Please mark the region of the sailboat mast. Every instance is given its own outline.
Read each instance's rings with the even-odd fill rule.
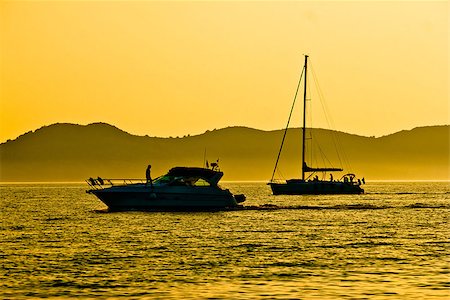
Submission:
[[[305,55],[304,74],[305,74],[304,87],[304,93],[303,118],[302,139],[302,179],[304,182],[305,178],[305,148],[306,142],[305,144],[306,138],[306,106],[307,86],[307,69],[308,55]]]

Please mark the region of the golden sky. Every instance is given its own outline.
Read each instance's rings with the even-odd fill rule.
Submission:
[[[268,130],[284,128],[305,55],[309,54],[329,111],[333,120],[333,129],[357,134],[378,136],[426,125],[449,124],[449,5],[448,1],[431,2],[341,1],[239,2],[200,1],[196,2],[180,1],[158,2],[103,1],[39,2],[1,1],[0,9],[0,142],[14,138],[27,131],[58,122],[80,123],[107,122],[133,134],[156,136],[180,136],[199,133],[216,128],[239,125]],[[318,114],[313,113],[313,126],[329,128],[328,123]],[[322,106],[312,95],[312,111]],[[291,126],[301,126],[300,116],[296,116]]]

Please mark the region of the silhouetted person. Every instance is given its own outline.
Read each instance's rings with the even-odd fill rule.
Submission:
[[[334,175],[330,174],[330,182],[334,181],[333,180],[333,176]]]
[[[362,180],[358,179],[358,185],[361,185],[361,181]]]
[[[362,183],[365,184],[365,180],[363,176],[362,181]]]
[[[146,170],[146,184],[150,183],[151,187],[153,188],[152,178],[151,177],[151,165],[148,165],[147,169]]]

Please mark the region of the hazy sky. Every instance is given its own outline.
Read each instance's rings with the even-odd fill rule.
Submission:
[[[58,122],[80,123],[107,122],[134,134],[156,136],[180,136],[228,126],[241,125],[267,130],[284,128],[305,55],[309,55],[335,129],[357,134],[378,136],[423,125],[449,124],[449,2],[398,2],[374,1],[294,2],[224,2],[214,1],[132,2],[128,1],[32,2],[1,1],[0,9],[0,142],[14,138],[27,131]],[[321,103],[312,93],[312,123],[314,127],[330,127],[320,113]],[[301,126],[300,116],[296,115],[291,126]]]

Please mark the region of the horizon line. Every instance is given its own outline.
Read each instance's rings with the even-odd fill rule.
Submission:
[[[86,181],[0,181],[0,185],[16,185],[37,184],[86,184]],[[382,179],[366,180],[366,184],[369,183],[386,183],[409,182],[450,182],[450,178],[448,179]],[[222,180],[221,183],[266,183],[271,180]]]

